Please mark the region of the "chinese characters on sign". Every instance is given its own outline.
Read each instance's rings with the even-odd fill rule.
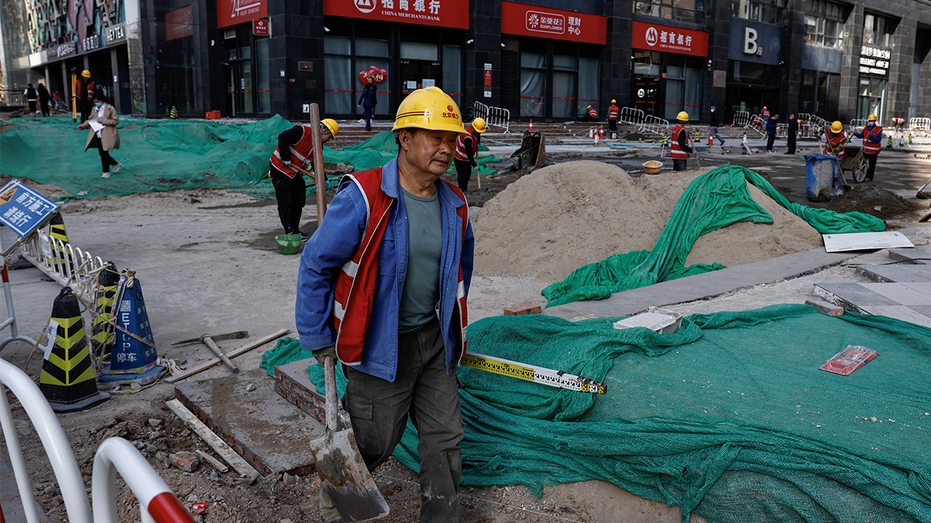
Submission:
[[[501,9],[502,33],[508,34],[541,37],[578,42],[592,43],[603,45],[606,40],[606,17],[602,16],[557,9],[542,8],[508,1],[503,1]]]
[[[646,23],[633,20],[633,32],[632,47],[639,49],[647,49],[699,56],[707,56],[708,40],[708,33],[705,32]]]
[[[43,224],[52,214],[58,210],[59,206],[44,196],[36,192],[14,179],[0,190],[0,221],[14,232],[21,238],[28,236]]]
[[[267,0],[218,0],[217,7],[218,28],[221,28],[261,18],[266,18],[267,14]]]
[[[324,14],[327,15],[401,22],[443,27],[468,28],[468,3],[450,0],[324,0]]]
[[[861,47],[861,52],[859,60],[859,72],[865,74],[886,75],[890,66],[891,52],[890,50],[865,45]]]

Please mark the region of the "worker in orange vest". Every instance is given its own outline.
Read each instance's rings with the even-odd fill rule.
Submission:
[[[677,114],[677,125],[673,128],[671,138],[671,156],[673,160],[673,167],[674,171],[686,170],[688,158],[694,152],[688,143],[688,134],[683,127],[689,120],[688,112],[682,111]]]
[[[598,120],[597,111],[595,108],[590,105],[587,108],[587,119],[590,121],[596,121]]]
[[[853,132],[855,136],[863,139],[863,147],[862,151],[864,156],[868,162],[868,168],[866,177],[866,181],[872,181],[874,174],[876,162],[881,149],[882,131],[882,127],[877,124],[877,116],[874,114],[869,114],[867,121],[867,125],[862,132]]]
[[[616,104],[616,100],[612,99],[609,107],[609,111],[607,116],[607,120],[609,124],[609,129],[611,133],[611,138],[617,138],[618,129],[617,128],[617,124],[619,113],[619,108]]]
[[[456,168],[458,186],[463,193],[467,192],[468,183],[471,175],[472,169],[477,166],[477,153],[479,148],[481,136],[486,130],[486,123],[483,118],[477,117],[466,129],[467,134],[459,134],[457,139],[454,160],[454,164]]]
[[[847,138],[843,130],[843,124],[839,121],[834,121],[828,129],[827,127],[825,133],[828,146],[827,154],[837,156],[841,163],[843,162]]]

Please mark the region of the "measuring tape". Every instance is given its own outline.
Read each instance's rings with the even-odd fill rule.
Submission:
[[[606,393],[606,385],[597,381],[563,372],[476,353],[466,352],[461,360],[463,365],[480,370],[555,387],[582,392],[602,395]]]

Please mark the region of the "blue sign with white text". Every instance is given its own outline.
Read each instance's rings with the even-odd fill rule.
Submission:
[[[31,189],[19,181],[15,179],[0,189],[0,221],[12,230],[21,238],[25,238],[46,222],[51,215],[58,211],[60,206],[41,194]]]

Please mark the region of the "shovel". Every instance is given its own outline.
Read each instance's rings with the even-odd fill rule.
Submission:
[[[207,345],[209,349],[217,355],[225,365],[231,369],[234,373],[238,373],[239,369],[220,348],[216,344],[213,340],[240,339],[245,338],[249,336],[248,331],[239,331],[230,333],[213,336],[206,334],[199,337],[180,341],[172,343],[172,346],[198,342],[202,342]]]
[[[363,460],[350,426],[337,431],[338,417],[338,404],[335,379],[335,360],[329,356],[323,356],[323,363],[325,378],[326,410],[326,434],[322,437],[312,440],[309,444],[321,482],[321,487],[326,493],[345,522],[361,521],[384,517],[389,513],[389,507],[377,487]]]

